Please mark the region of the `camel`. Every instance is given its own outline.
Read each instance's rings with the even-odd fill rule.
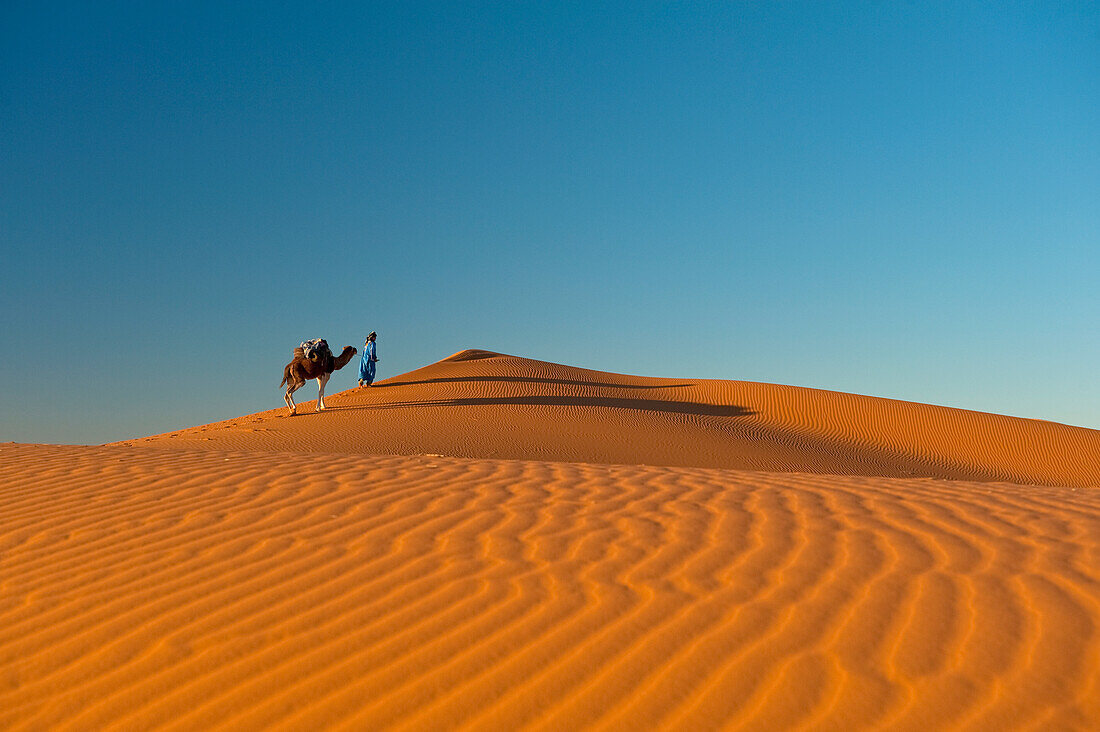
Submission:
[[[307,358],[301,347],[294,350],[294,359],[285,366],[283,379],[280,385],[286,384],[287,388],[283,399],[290,410],[289,416],[296,415],[296,406],[292,397],[293,393],[311,379],[316,379],[319,385],[318,412],[325,409],[323,398],[325,386],[328,382],[333,371],[342,368],[356,355],[357,351],[353,346],[345,346],[340,355],[334,357],[327,347],[321,352],[313,352],[313,358]]]

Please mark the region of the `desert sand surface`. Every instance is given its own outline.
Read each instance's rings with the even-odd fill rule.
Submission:
[[[329,410],[286,418],[275,411],[107,447],[0,444],[0,711],[1,729],[583,729],[1099,729],[1100,725],[1100,498],[1096,477],[1100,432],[1048,423],[851,395],[763,384],[618,376],[471,350],[373,387],[326,397]]]
[[[648,378],[594,371],[479,350],[467,350],[423,368],[365,387],[326,395],[327,411],[316,413],[316,384],[312,381],[295,394],[304,400],[297,416],[288,419],[286,407],[120,444],[199,448],[390,454],[435,454],[466,457],[676,466],[904,477],[932,477],[1057,485],[1100,486],[1100,431],[1042,421],[807,388],[738,381]],[[332,383],[353,381],[357,360],[334,376]]]

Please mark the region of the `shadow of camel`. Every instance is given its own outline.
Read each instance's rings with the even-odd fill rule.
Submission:
[[[331,406],[325,411],[391,409],[430,407],[493,406],[500,405],[590,407],[599,407],[706,416],[729,417],[740,417],[752,415],[754,411],[740,405],[725,405],[661,400],[579,396],[517,396],[513,397],[485,397],[396,402],[354,406]]]
[[[419,380],[375,383],[371,388],[375,389],[390,387],[436,383],[491,382],[516,383],[551,384],[593,387],[604,387],[620,389],[632,389],[645,390],[689,387],[695,385],[691,383],[663,385],[631,385],[593,381],[576,380],[541,377],[491,376],[471,376],[469,377],[441,377]]]

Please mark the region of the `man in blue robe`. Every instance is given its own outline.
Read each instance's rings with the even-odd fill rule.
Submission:
[[[379,359],[377,358],[375,342],[377,337],[376,332],[372,331],[368,336],[364,344],[365,348],[362,356],[359,371],[358,382],[360,386],[366,385],[371,386],[375,377],[375,364]]]

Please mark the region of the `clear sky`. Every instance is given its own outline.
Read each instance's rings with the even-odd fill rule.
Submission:
[[[4,347],[0,440],[102,443],[281,406],[281,370],[299,340],[323,336],[337,348],[378,330],[381,379],[473,346],[602,370],[660,376],[739,379],[826,388],[1100,427],[1100,4],[1093,2],[736,3],[100,3],[0,4],[0,334]],[[354,385],[354,366],[335,375],[329,393]]]

